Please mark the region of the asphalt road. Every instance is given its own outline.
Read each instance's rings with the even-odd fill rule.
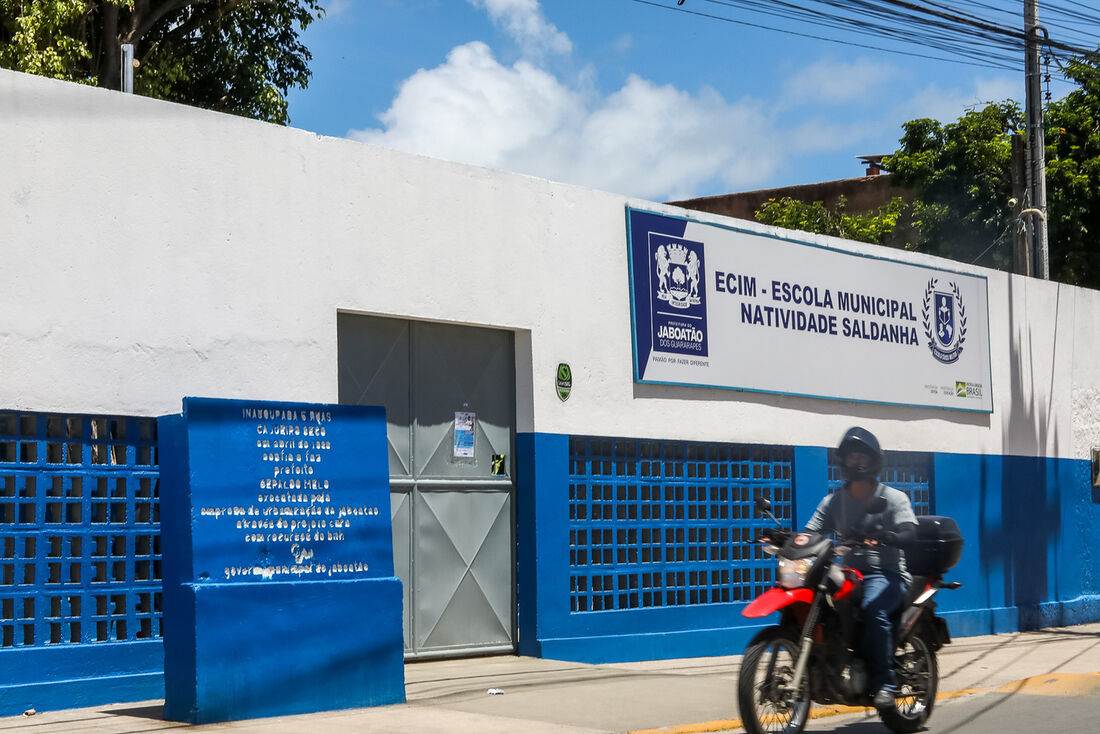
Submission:
[[[926,734],[1023,734],[1088,733],[1100,731],[1100,673],[1089,676],[1040,676],[1023,684],[1016,684],[987,692],[972,694],[937,703],[925,730]],[[806,731],[840,734],[881,734],[887,731],[875,715],[867,713],[843,715],[811,721]]]
[[[593,665],[515,656],[415,662],[405,665],[406,704],[189,727],[162,719],[162,701],[149,701],[0,718],[0,734],[145,734],[155,731],[235,732],[242,734],[487,734],[699,734],[741,730],[734,698],[740,656],[733,656]],[[1064,732],[1100,733],[1100,622],[1076,627],[959,639],[939,651],[940,695],[926,731],[932,734],[1044,734]],[[889,734],[873,713],[820,711],[824,716],[810,721],[807,731],[852,734]]]

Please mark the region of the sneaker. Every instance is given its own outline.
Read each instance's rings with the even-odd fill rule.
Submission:
[[[873,697],[873,704],[876,709],[880,710],[894,707],[896,692],[892,687],[884,686],[875,693]]]

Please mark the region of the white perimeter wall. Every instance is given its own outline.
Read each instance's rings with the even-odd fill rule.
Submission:
[[[499,327],[516,331],[519,430],[830,446],[854,422],[872,428],[889,448],[1086,458],[1100,435],[1100,294],[892,250],[892,258],[988,276],[995,413],[991,415],[633,383],[625,218],[626,205],[729,224],[731,220],[524,176],[453,164],[204,111],[0,70],[0,409],[148,414],[178,413],[183,395],[336,402],[338,310]],[[556,365],[563,360],[573,365],[574,394],[562,404],[553,390]],[[840,249],[871,251],[872,247],[813,235],[790,235]],[[775,233],[773,229],[738,221],[737,226]]]

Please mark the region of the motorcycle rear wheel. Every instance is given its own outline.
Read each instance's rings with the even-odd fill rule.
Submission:
[[[895,651],[895,667],[898,683],[898,691],[894,707],[879,712],[880,718],[887,727],[898,734],[911,734],[921,729],[931,714],[935,701],[938,685],[938,667],[936,655],[923,633],[917,632]]]
[[[810,707],[808,685],[795,686],[794,672],[799,652],[796,634],[779,627],[774,627],[767,630],[747,648],[742,660],[738,681],[737,697],[742,723],[748,734],[798,734],[806,724]]]

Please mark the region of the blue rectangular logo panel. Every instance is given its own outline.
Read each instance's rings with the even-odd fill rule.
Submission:
[[[702,242],[684,238],[686,221],[628,208],[628,231],[636,378],[642,380],[654,354],[658,360],[681,357],[707,357],[708,351],[704,247]]]
[[[707,356],[705,287],[701,281],[704,270],[703,243],[652,233],[648,236],[649,261],[652,270],[648,292],[649,308],[653,326],[653,350],[673,354]]]

